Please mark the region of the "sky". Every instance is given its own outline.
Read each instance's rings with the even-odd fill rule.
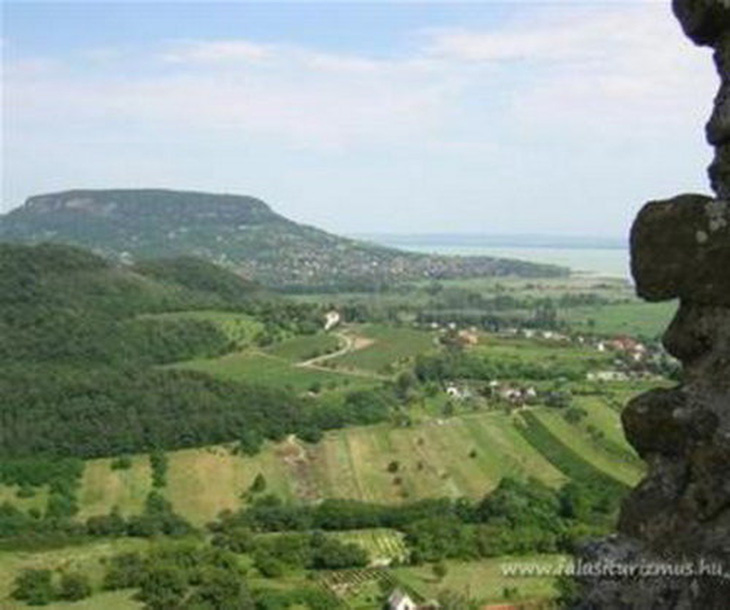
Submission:
[[[341,233],[456,233],[624,236],[643,202],[708,189],[705,169],[713,153],[704,140],[704,128],[718,84],[709,49],[696,48],[683,36],[667,1],[381,2],[82,2],[2,2],[2,212],[18,207],[30,195],[73,188],[167,188],[243,194],[259,197],[289,218]]]

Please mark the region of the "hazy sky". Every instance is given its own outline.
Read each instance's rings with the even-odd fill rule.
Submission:
[[[17,206],[29,195],[68,188],[161,187],[247,194],[260,197],[286,216],[338,232],[441,232],[623,235],[643,201],[706,188],[705,168],[712,155],[702,132],[718,84],[708,49],[697,49],[683,37],[666,1],[520,2],[422,3],[410,2],[230,3],[3,3],[3,111],[2,212]]]

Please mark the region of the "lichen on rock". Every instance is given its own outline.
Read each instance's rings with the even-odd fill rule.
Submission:
[[[627,438],[647,464],[647,475],[622,504],[617,535],[587,544],[580,556],[583,561],[665,566],[669,571],[628,576],[581,576],[582,593],[578,608],[679,609],[715,610],[730,608],[730,202],[730,0],[674,0],[673,9],[686,34],[697,44],[712,46],[721,84],[705,134],[716,153],[708,174],[715,197],[693,194],[648,203],[640,212],[631,231],[632,268],[638,295],[650,301],[680,299],[679,310],[663,338],[666,349],[683,363],[682,383],[677,388],[653,390],[632,400],[621,415]]]

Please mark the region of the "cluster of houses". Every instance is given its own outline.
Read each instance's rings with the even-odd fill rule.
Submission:
[[[608,339],[579,335],[572,336],[556,331],[509,327],[495,334],[499,336],[506,337],[532,339],[594,347],[600,352],[616,352],[630,356],[636,362],[642,361],[651,355],[651,349],[633,337],[621,335]],[[464,346],[475,345],[479,343],[479,331],[475,325],[465,329],[459,329],[456,323],[450,323],[442,325],[436,322],[432,322],[427,326],[433,330],[452,331]]]
[[[538,398],[538,392],[536,388],[532,386],[520,386],[509,383],[492,380],[487,386],[482,394],[487,398],[495,399],[516,406],[522,406],[536,402]],[[448,397],[457,400],[466,400],[474,397],[474,391],[469,385],[455,382],[450,382],[445,385],[445,391]]]
[[[650,350],[643,344],[632,337],[624,336],[620,336],[613,339],[604,341],[598,341],[595,346],[599,352],[605,352],[609,351],[618,352],[626,355],[636,362],[640,362],[644,360],[649,356]]]

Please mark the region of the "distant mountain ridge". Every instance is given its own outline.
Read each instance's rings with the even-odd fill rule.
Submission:
[[[24,205],[0,217],[0,240],[36,243],[46,241],[68,243],[90,248],[111,258],[132,262],[142,259],[191,255],[200,257],[233,269],[266,285],[281,287],[294,286],[355,286],[386,282],[512,275],[539,277],[567,275],[569,270],[560,267],[487,257],[458,257],[405,252],[392,248],[337,236],[313,227],[294,222],[274,212],[265,202],[250,196],[156,189],[102,190],[79,189],[30,197]]]

